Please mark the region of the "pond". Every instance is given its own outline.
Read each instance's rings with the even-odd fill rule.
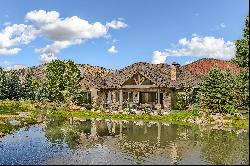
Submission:
[[[202,128],[198,126],[189,126],[170,124],[163,122],[130,121],[122,120],[98,119],[88,119],[73,117],[64,117],[40,116],[40,123],[27,127],[22,128],[10,134],[0,138],[0,165],[11,164],[110,164],[114,165],[127,164],[218,164],[249,164],[249,131],[239,130],[224,131],[207,128]]]

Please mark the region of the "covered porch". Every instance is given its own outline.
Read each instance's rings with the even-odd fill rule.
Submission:
[[[122,88],[118,89],[110,89],[102,90],[98,92],[99,102],[100,106],[103,107],[115,107],[120,110],[126,108],[132,108],[139,109],[144,108],[146,107],[151,109],[152,110],[162,109],[167,110],[171,109],[172,101],[172,97],[173,93],[172,89],[168,88],[160,88],[154,85],[124,85],[126,86],[122,86]]]

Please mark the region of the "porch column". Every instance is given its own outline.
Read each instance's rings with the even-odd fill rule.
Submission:
[[[157,97],[158,101],[157,99],[157,104],[160,104],[160,88],[157,89],[157,93],[158,99]]]
[[[157,91],[157,98],[158,96],[157,101],[156,107],[157,111],[157,114],[160,114],[161,113],[161,109],[160,98],[160,88],[158,88]]]
[[[130,92],[126,92],[128,93],[128,102],[130,102]]]
[[[122,110],[123,106],[123,93],[122,89],[120,89],[119,94],[119,101],[120,99],[119,104],[119,109]]]
[[[167,111],[171,110],[171,104],[172,106],[171,101],[172,99],[171,94],[172,92],[171,91],[173,90],[169,89],[168,91],[164,93],[164,102],[163,100],[164,106],[164,110]]]
[[[93,88],[92,90],[91,88],[91,98],[92,106],[94,109],[98,109],[97,108],[99,104],[98,103],[99,101],[98,100],[97,89]]]
[[[136,94],[137,93],[133,91],[132,94],[133,92],[133,103],[135,103],[136,97],[135,99]]]
[[[112,104],[116,103],[116,92],[114,91],[112,91],[111,94],[112,97],[111,98]]]
[[[109,104],[112,102],[112,94],[110,90],[109,89],[107,96],[106,102]]]

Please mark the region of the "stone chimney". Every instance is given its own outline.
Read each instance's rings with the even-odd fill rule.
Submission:
[[[175,62],[173,62],[171,68],[171,72],[170,70],[171,74],[171,79],[172,81],[176,81],[179,74],[179,72],[180,64],[179,64]]]

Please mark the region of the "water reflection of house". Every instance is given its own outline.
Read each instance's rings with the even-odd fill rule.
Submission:
[[[177,131],[177,126],[172,125],[168,126],[164,126],[159,122],[149,127],[145,124],[142,126],[137,126],[130,122],[127,124],[122,123],[122,121],[112,122],[102,120],[98,121],[92,120],[94,121],[87,121],[84,123],[91,123],[90,128],[91,133],[82,133],[80,136],[80,140],[81,148],[85,149],[85,150],[94,146],[97,144],[105,145],[113,148],[119,151],[125,151],[132,155],[138,159],[148,158],[152,158],[156,156],[163,159],[168,158],[173,164],[178,162],[194,148],[196,144],[190,140],[186,139],[183,136],[187,135],[187,130],[182,131],[182,137]],[[109,130],[108,124],[111,124],[111,128]]]

